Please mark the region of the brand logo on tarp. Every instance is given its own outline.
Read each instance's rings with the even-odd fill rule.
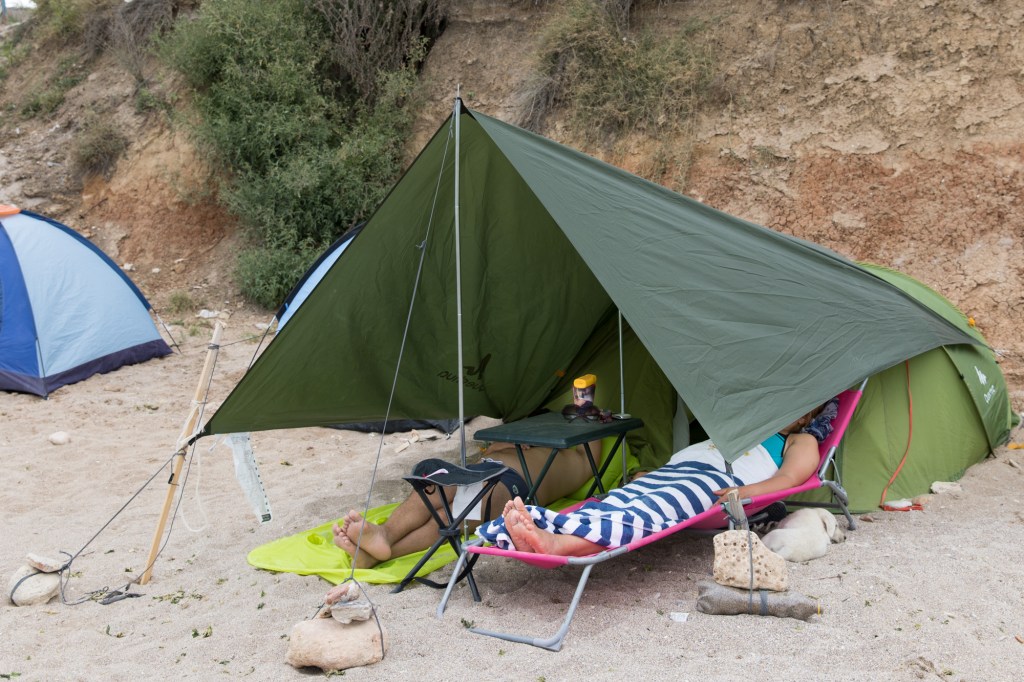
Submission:
[[[464,365],[463,385],[467,388],[482,392],[485,390],[484,377],[484,372],[491,358],[491,354],[486,354],[476,366],[470,365]],[[458,374],[447,370],[441,370],[437,376],[448,381],[454,382],[458,382]]]
[[[985,374],[976,366],[974,368],[977,374],[979,381],[982,385],[987,385],[987,378]]]

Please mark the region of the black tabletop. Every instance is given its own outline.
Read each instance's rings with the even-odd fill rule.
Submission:
[[[634,417],[615,419],[607,423],[579,418],[569,421],[559,413],[548,413],[480,430],[475,433],[474,438],[479,441],[516,443],[526,445],[564,449],[595,440],[624,433],[643,426],[642,420]]]

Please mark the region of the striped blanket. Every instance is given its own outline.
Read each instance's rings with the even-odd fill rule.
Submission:
[[[573,512],[563,514],[538,506],[526,506],[539,529],[558,534],[571,534],[607,548],[622,546],[665,529],[710,507],[718,498],[712,491],[732,486],[741,486],[746,483],[736,476],[728,474],[708,463],[691,461],[681,461],[668,464],[620,488],[612,490],[603,500],[588,502]],[[501,517],[477,528],[477,534],[502,549],[515,549]]]

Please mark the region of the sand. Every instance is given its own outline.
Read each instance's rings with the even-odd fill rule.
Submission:
[[[471,634],[466,624],[548,637],[562,620],[579,575],[575,568],[544,571],[515,563],[483,559],[476,570],[484,601],[474,604],[465,585],[458,587],[443,619],[434,617],[441,593],[419,585],[393,595],[389,586],[366,586],[391,642],[386,658],[376,665],[346,670],[346,680],[393,680],[744,679],[809,680],[1014,680],[1024,665],[1024,510],[1024,451],[1002,448],[961,479],[962,492],[935,496],[922,511],[861,515],[858,528],[820,560],[788,565],[792,590],[819,599],[823,613],[808,622],[759,616],[713,616],[696,612],[696,583],[712,574],[711,538],[677,536],[595,568],[562,650],[557,653]],[[377,436],[321,428],[253,434],[253,444],[274,513],[272,522],[260,525],[236,482],[229,447],[205,438],[189,457],[182,496],[166,547],[155,564],[152,582],[130,589],[142,596],[104,605],[92,602],[15,607],[0,599],[0,679],[32,680],[248,679],[299,680],[323,675],[318,670],[295,670],[285,660],[291,626],[314,615],[329,584],[319,578],[259,571],[246,564],[246,554],[257,545],[324,523],[351,507],[364,508],[378,450],[382,453],[370,505],[399,500],[409,490],[401,478],[417,460],[430,456],[457,457],[458,438],[416,442],[397,453],[408,434]],[[185,352],[64,387],[47,399],[0,392],[0,458],[4,463],[0,501],[0,570],[4,586],[30,553],[52,556],[77,553],[64,596],[74,602],[101,588],[117,589],[142,572],[167,488],[170,459],[195,391],[211,330],[204,327],[193,337],[176,328]],[[253,357],[260,315],[242,311],[228,320],[210,395],[211,404],[223,400]],[[48,437],[66,431],[71,442],[54,446]]]

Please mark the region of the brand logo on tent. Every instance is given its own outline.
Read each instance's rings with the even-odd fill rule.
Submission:
[[[485,390],[483,378],[484,372],[491,358],[490,352],[482,358],[476,367],[469,365],[464,365],[464,372],[463,383],[466,388],[482,392]],[[453,382],[457,382],[458,375],[448,370],[443,370],[438,373],[438,377]]]
[[[997,389],[996,385],[993,385],[984,393],[983,398],[987,404],[991,402],[992,398],[995,396]],[[986,375],[976,366],[974,368],[982,387],[988,383]]]

